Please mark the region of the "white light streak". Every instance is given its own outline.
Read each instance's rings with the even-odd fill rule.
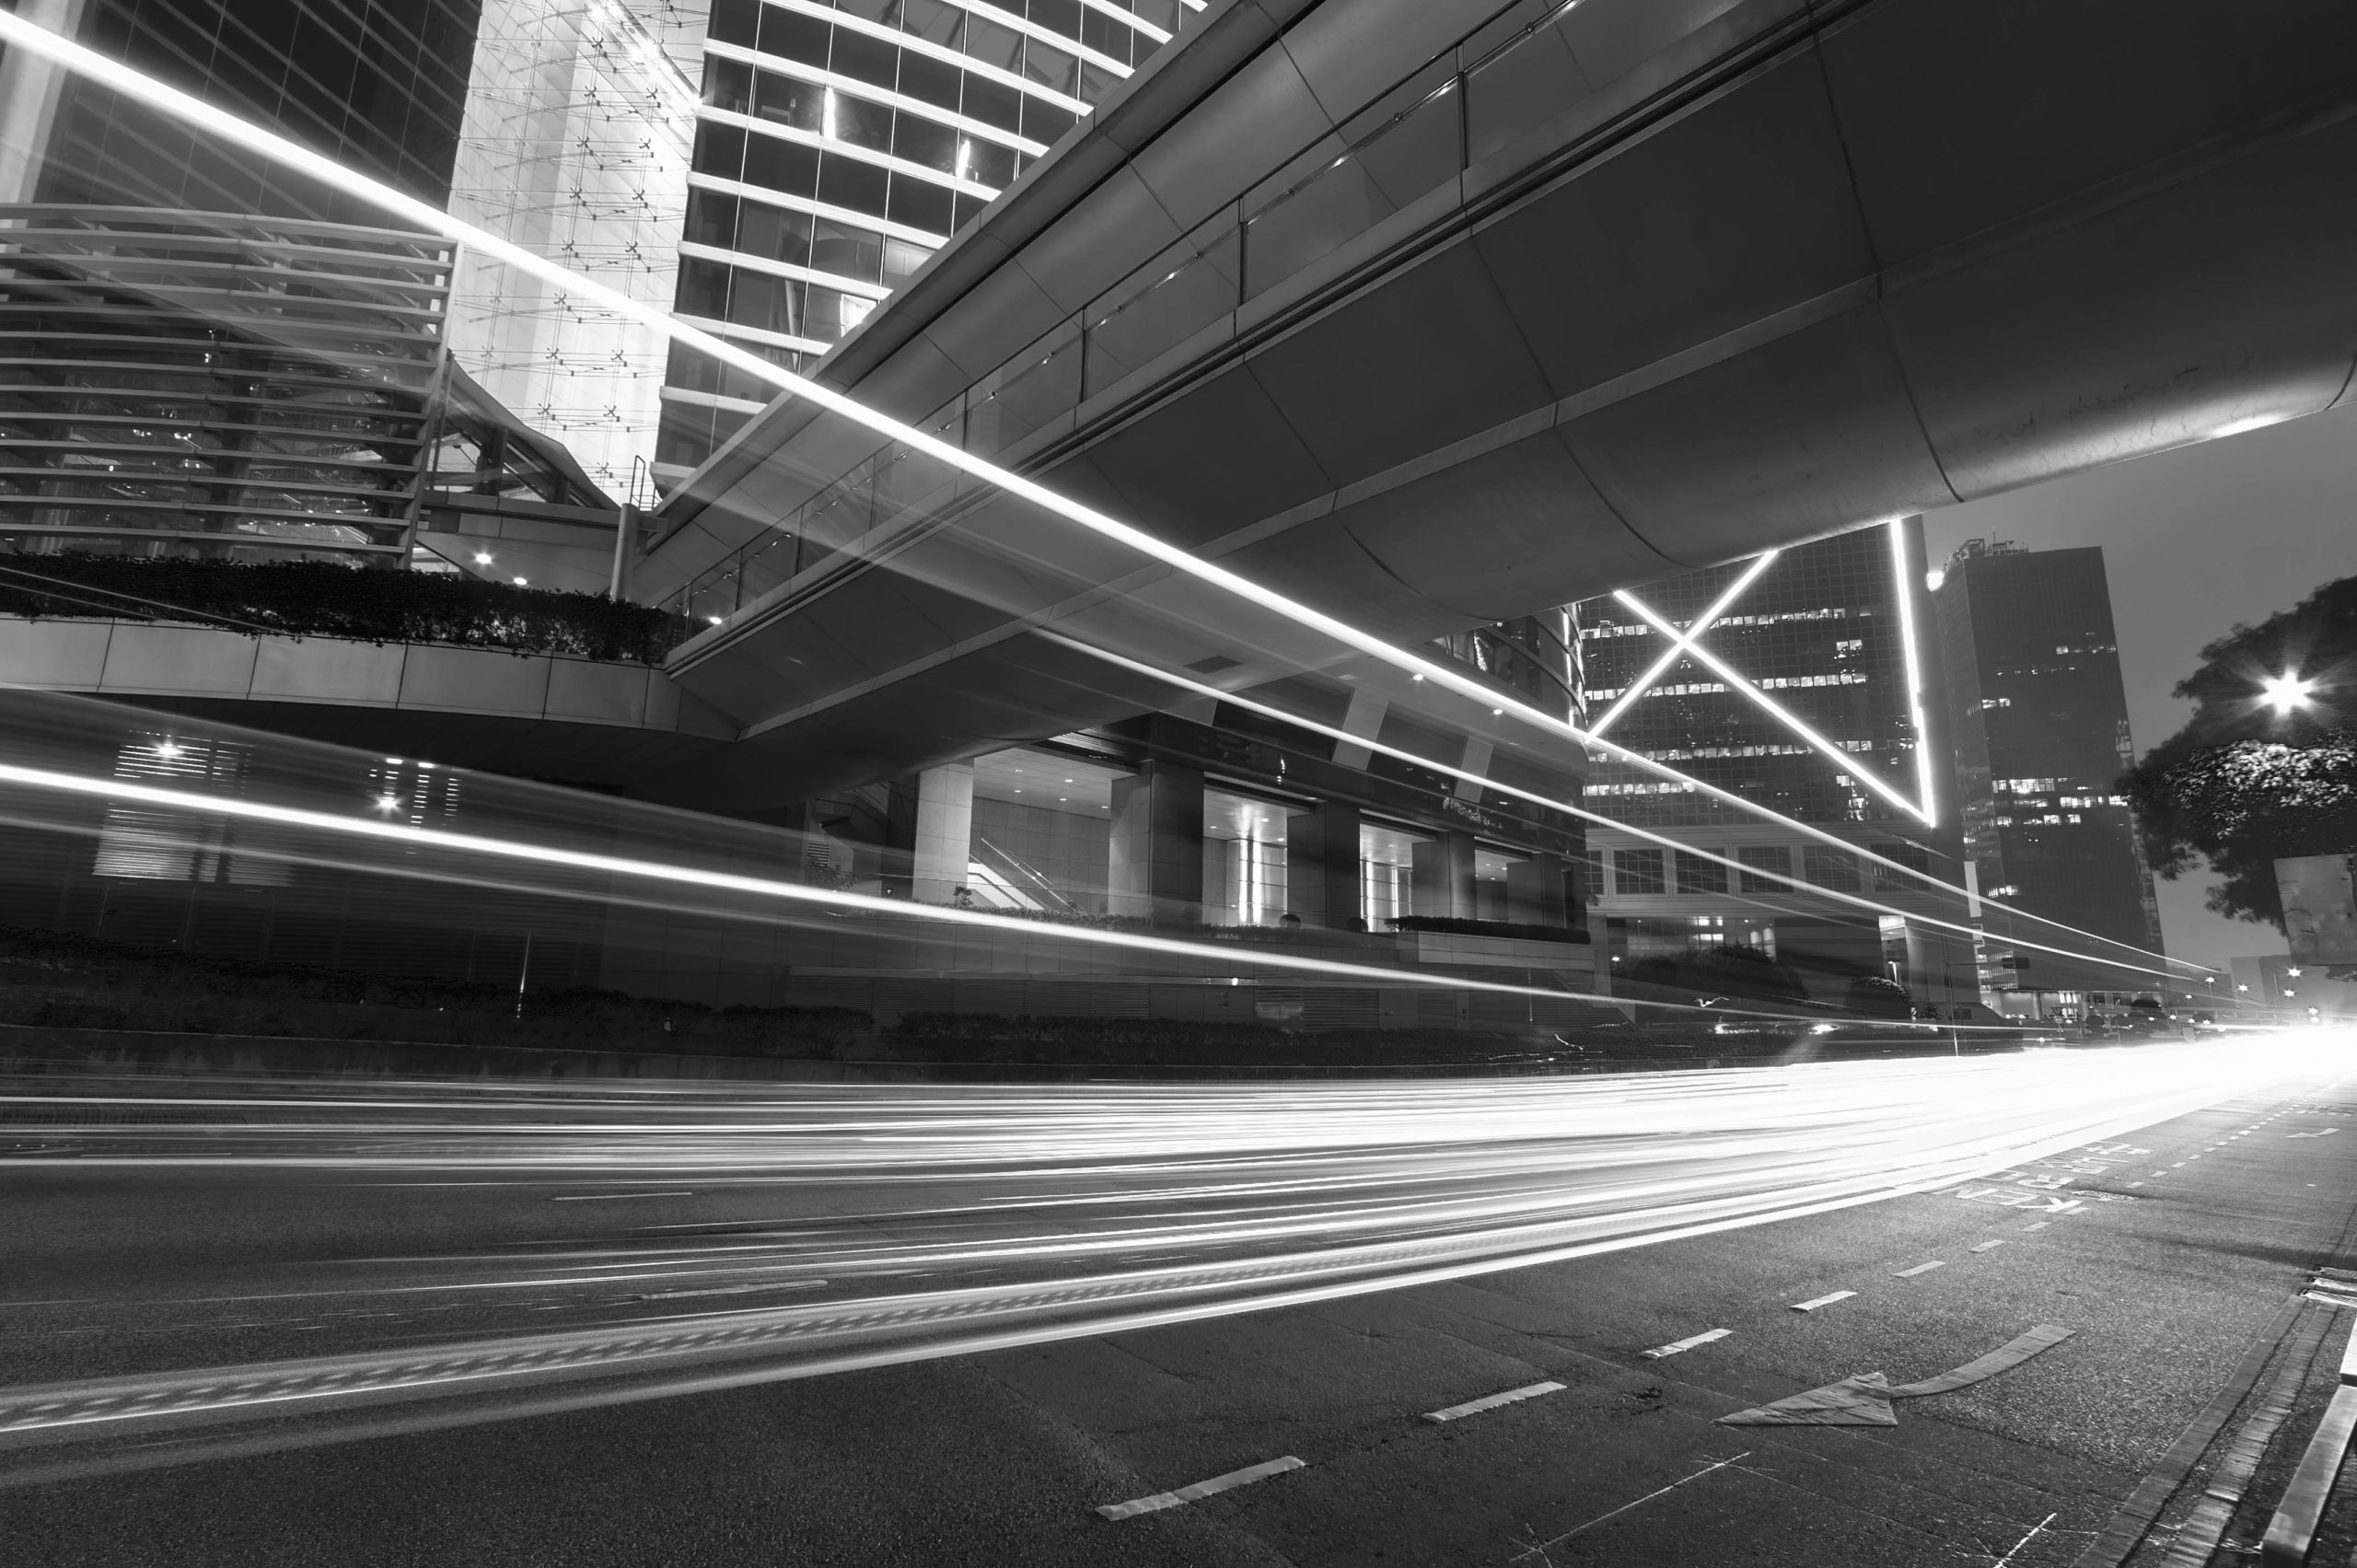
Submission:
[[[1900,909],[1857,894],[1810,885],[1801,876],[1753,865],[1562,800],[1488,778],[1482,773],[1376,740],[1353,736],[1341,728],[1055,633],[1042,632],[1040,637],[1146,677],[1267,716],[1343,743],[1355,745],[1616,830],[1724,867],[1731,873],[1776,879],[1798,892],[1977,938],[1980,930],[1972,924]],[[2074,959],[2089,959],[2111,967],[2169,979],[2177,971],[2118,958],[2096,958],[2085,953],[2015,936],[2013,946]],[[1968,918],[1979,919],[1983,900],[1973,891],[1978,863],[1967,861],[1965,889],[1935,884],[1944,893],[1966,895]],[[2045,925],[2111,946],[2127,946],[2052,920],[2014,912]],[[2143,958],[2142,949],[2127,948]]]
[[[24,49],[167,114],[378,207],[410,225],[470,247],[490,259],[552,282],[626,319],[646,326],[731,366],[1143,554],[1411,675],[1489,705],[1498,693],[1457,669],[1394,645],[1355,626],[1308,607],[1144,530],[1106,516],[923,431],[876,412],[846,394],[802,376],[640,300],[459,219],[8,12],[0,9],[0,44]],[[1953,890],[1934,877],[1880,856],[1809,824],[1800,823],[1586,732],[1529,703],[1509,699],[1504,711],[1536,730],[1585,746],[1595,745],[1660,777],[1686,784],[1724,804],[1845,851],[1943,892]],[[1870,776],[1867,781],[1912,813],[1915,809]]]
[[[983,927],[1039,937],[1040,923],[954,907],[939,906],[484,836],[343,816],[226,796],[0,763],[0,783],[107,799],[134,801],[198,813],[269,822],[441,851],[594,871],[655,881],[747,893],[784,901]],[[1311,958],[1258,948],[1249,950],[1095,927],[1047,927],[1055,939],[1213,961],[1224,969],[1271,968],[1368,982],[1611,1004],[1609,998],[1571,992]],[[398,796],[378,795],[376,808],[389,811],[401,804]]]
[[[1590,737],[1599,737],[1682,656],[1682,650],[1674,645],[1627,687],[1620,698],[1589,727]],[[1699,639],[1778,557],[1781,552],[1771,550],[1758,557],[1693,623],[1689,632],[1689,638]]]
[[[1666,621],[1623,589],[1613,596],[1678,644],[1678,650],[1701,664],[1862,783],[1906,813],[1928,823],[1933,819],[1921,807],[1910,801],[1874,772],[1766,694],[1715,655],[1694,644]],[[1856,847],[1844,842],[1842,847],[1855,852]]]

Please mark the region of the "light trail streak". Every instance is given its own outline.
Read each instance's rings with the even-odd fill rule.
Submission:
[[[1452,666],[1406,650],[1129,524],[1087,507],[1039,483],[865,406],[857,400],[686,323],[672,315],[451,215],[7,11],[0,10],[0,41],[54,63],[158,110],[381,208],[406,222],[556,285],[599,306],[911,449],[1250,604],[1557,738],[1603,749],[1632,765],[1694,788],[1723,804],[1807,836],[1947,894],[1954,889],[1932,876],[1679,772],[1482,683]],[[2027,919],[2039,918],[1984,898],[1981,901]],[[2199,967],[2147,953],[2188,970]]]
[[[238,798],[0,762],[0,784],[276,824],[424,848],[749,894],[796,903],[1039,935],[1045,930],[1060,940],[1213,961],[1225,970],[1267,968],[1376,983],[1614,1004],[1608,996],[1315,958],[1259,947],[1191,943],[1138,933],[1082,926],[1043,927],[1040,923],[981,911],[923,903],[475,834],[459,833],[364,817],[352,817]]]
[[[1967,923],[1906,911],[1856,894],[1810,884],[1800,876],[1740,863],[1734,858],[1597,812],[1573,801],[1558,799],[1370,738],[1353,736],[1341,727],[1195,680],[1058,633],[1040,633],[1044,639],[1202,696],[1206,696],[1353,746],[1356,746],[1629,834],[1644,841],[1719,865],[1735,875],[1774,879],[1800,893],[1978,937],[1981,929]],[[2167,979],[2177,979],[2176,971],[2116,958],[2100,958],[2017,936],[2009,938],[2009,945]],[[2124,945],[2043,916],[2027,916],[2042,924],[2117,947]],[[1938,883],[1945,892],[1961,897],[1964,890]],[[1967,1030],[1989,1026],[1965,1025]],[[1675,648],[1670,657],[1683,656]]]
[[[0,1159],[0,1170],[306,1170],[318,1179],[470,1171],[528,1207],[516,1242],[335,1265],[327,1283],[202,1297],[254,1311],[358,1301],[332,1316],[359,1348],[290,1360],[108,1376],[0,1391],[0,1485],[240,1451],[675,1395],[1331,1299],[1769,1224],[1935,1188],[2114,1137],[2278,1079],[2333,1074],[2337,1039],[2238,1039],[2195,1046],[1590,1078],[964,1091],[875,1086],[546,1097],[523,1089],[447,1098],[434,1146],[401,1155],[380,1147],[384,1129],[302,1100],[250,1100],[243,1121],[68,1127],[72,1148]],[[566,1228],[628,1222],[573,1208],[559,1225],[541,1199],[552,1176],[675,1186],[693,1171],[698,1219],[597,1235]],[[531,1332],[504,1331],[517,1295],[600,1319]],[[675,1313],[683,1292],[749,1295],[774,1289],[793,1301]],[[388,1099],[420,1128],[436,1121],[413,1086],[391,1086]],[[459,1312],[420,1342],[413,1317],[438,1300]],[[53,1301],[60,1321],[87,1321],[101,1303]],[[6,1304],[13,1322],[41,1304]],[[354,1194],[399,1192],[376,1179]]]

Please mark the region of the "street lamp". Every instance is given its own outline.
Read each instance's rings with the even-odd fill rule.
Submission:
[[[2287,672],[2265,680],[2261,685],[2261,700],[2279,715],[2288,714],[2294,709],[2309,705],[2316,683],[2292,673]]]

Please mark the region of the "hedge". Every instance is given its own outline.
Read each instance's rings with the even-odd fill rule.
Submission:
[[[1455,917],[1409,915],[1393,918],[1388,923],[1396,932],[1457,935],[1586,945],[1592,939],[1587,932],[1559,925]]]
[[[192,558],[0,554],[0,615],[148,618],[216,626],[258,634],[324,637],[377,643],[424,643],[575,656],[603,661],[656,664],[692,630],[689,622],[668,612],[589,593],[552,591],[434,574],[357,568],[323,561],[250,563]],[[47,592],[35,577],[57,585]]]

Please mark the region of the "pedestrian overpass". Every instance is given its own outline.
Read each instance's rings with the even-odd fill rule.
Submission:
[[[1434,0],[1232,0],[1133,79],[828,358],[820,377],[899,417],[1320,610],[1407,643],[1818,536],[2335,406],[2357,356],[2357,13],[2316,0],[2258,7],[1939,0],[1592,0],[1544,6]],[[808,405],[783,399],[753,420],[672,496],[634,573],[634,598],[679,606],[708,627],[674,654],[668,673],[742,735],[699,788],[755,807],[1173,703],[1173,688],[1038,634],[1044,629],[1232,691],[1260,684],[1321,656],[1206,605],[1204,591]]]

